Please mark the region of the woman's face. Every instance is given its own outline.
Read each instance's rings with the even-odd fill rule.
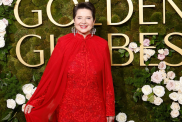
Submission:
[[[85,9],[78,9],[76,15],[74,19],[74,22],[75,28],[79,31],[77,32],[85,36],[88,34],[90,34],[90,31],[94,25],[95,21],[96,20],[93,20],[92,14],[91,10],[87,9],[83,8]]]

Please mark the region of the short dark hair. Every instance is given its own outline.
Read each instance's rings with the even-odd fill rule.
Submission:
[[[94,5],[90,2],[80,2],[82,3],[78,3],[73,9],[73,20],[75,17],[78,9],[82,9],[85,8],[91,10],[92,14],[93,20],[95,20],[95,9]]]

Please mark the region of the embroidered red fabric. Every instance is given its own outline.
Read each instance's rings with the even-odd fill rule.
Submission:
[[[67,71],[67,81],[65,90],[62,99],[57,106],[55,110],[56,121],[59,122],[106,122],[106,116],[115,116],[115,103],[113,83],[112,79],[110,57],[107,41],[95,35],[92,38],[91,34],[87,35],[85,40],[83,36],[77,33],[75,36],[72,34],[67,34],[73,37],[73,39],[79,42],[79,47],[74,56],[70,57],[67,62],[67,66],[65,71]],[[28,104],[35,106],[32,110],[38,107],[44,102],[46,94],[48,91],[49,86],[48,84],[42,95],[33,100]],[[96,41],[101,41],[100,44],[105,43],[105,45],[95,45],[95,54],[94,52],[89,50],[94,50],[94,49],[87,45],[90,43],[88,42],[98,44],[100,43]],[[76,46],[78,45],[73,45]]]

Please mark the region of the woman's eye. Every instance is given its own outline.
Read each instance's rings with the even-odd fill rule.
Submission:
[[[90,19],[92,18],[88,18],[86,19]]]

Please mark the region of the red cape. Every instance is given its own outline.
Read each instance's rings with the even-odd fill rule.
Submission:
[[[95,59],[100,61],[100,63],[102,74],[101,78],[102,80],[102,88],[101,86],[103,93],[104,101],[106,101],[106,90],[105,92],[106,87],[106,83],[109,83],[114,93],[113,83],[111,71],[110,52],[109,54],[108,42],[99,36],[93,35],[93,38],[90,34],[86,36],[86,39],[83,38],[83,36],[77,33],[74,37],[74,33],[70,33],[66,35],[59,38],[57,43],[49,60],[43,74],[39,83],[36,90],[28,102],[27,102],[25,107],[33,100],[40,97],[44,92],[48,85],[50,85],[49,86],[45,95],[45,98],[43,102],[40,106],[33,108],[30,113],[25,114],[26,120],[28,122],[57,122],[55,111],[57,107],[60,103],[62,99],[66,87],[67,79],[67,63],[69,59],[74,57],[78,52],[82,42],[86,40],[86,45],[89,52],[93,55]],[[115,114],[114,112],[112,116],[116,115]],[[113,108],[114,110],[114,106],[112,106]]]

